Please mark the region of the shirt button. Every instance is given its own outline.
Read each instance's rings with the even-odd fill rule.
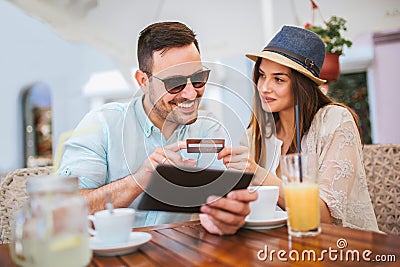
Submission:
[[[69,168],[65,168],[64,170],[63,168],[62,174],[66,176],[72,175],[71,174],[71,170]]]

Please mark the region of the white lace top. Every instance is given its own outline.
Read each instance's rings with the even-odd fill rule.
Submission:
[[[378,226],[368,191],[365,173],[362,160],[362,147],[357,128],[351,113],[345,108],[335,105],[328,105],[318,111],[314,118],[308,133],[303,138],[301,142],[302,153],[312,152],[317,153],[320,173],[319,179],[320,189],[320,197],[325,201],[336,224],[354,228],[373,230],[378,231]],[[276,138],[266,138],[267,156],[267,161],[264,167],[270,172],[275,173],[278,166],[282,142]],[[250,151],[255,151],[251,147]]]

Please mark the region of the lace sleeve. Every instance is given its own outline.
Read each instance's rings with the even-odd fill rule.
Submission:
[[[325,113],[319,126],[320,130],[318,135],[316,147],[320,156],[319,160],[320,172],[319,182],[320,186],[320,196],[326,203],[332,215],[335,219],[335,223],[354,228],[359,228],[373,230],[378,230],[376,219],[368,192],[366,179],[362,159],[361,143],[356,125],[350,113],[345,109],[340,107],[336,107]]]

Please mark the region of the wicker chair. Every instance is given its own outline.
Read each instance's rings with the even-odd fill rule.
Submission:
[[[49,166],[50,167],[45,167],[29,168],[19,169],[9,172],[6,177],[1,180],[0,185],[0,244],[5,243],[9,243],[11,235],[11,223],[13,219],[13,215],[27,199],[28,197],[26,190],[26,186],[27,178],[31,176],[46,175],[50,174],[53,168]]]
[[[379,228],[381,231],[392,234],[400,235],[400,144],[375,144],[373,145],[365,145],[363,151],[364,164],[369,191],[376,216]]]

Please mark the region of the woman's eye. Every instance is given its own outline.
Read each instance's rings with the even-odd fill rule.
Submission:
[[[259,76],[263,78],[265,77],[265,74],[260,72],[259,71]]]

